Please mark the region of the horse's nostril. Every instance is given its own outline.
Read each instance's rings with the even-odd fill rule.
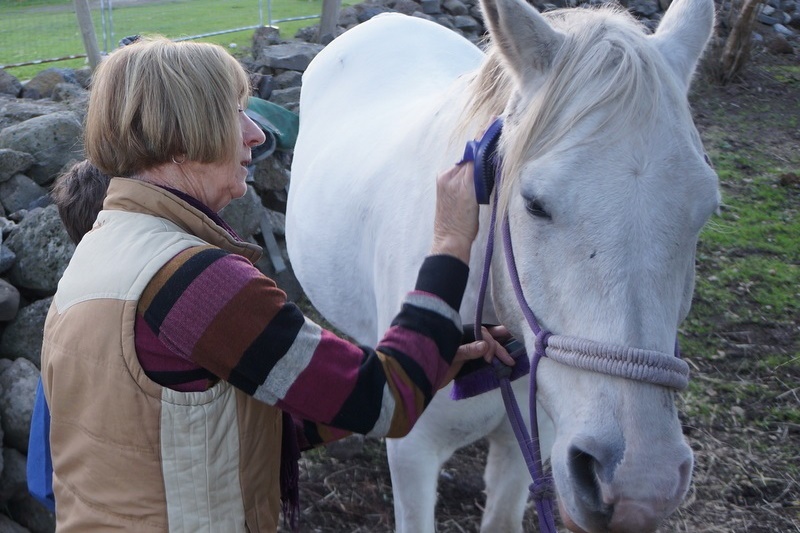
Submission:
[[[606,522],[610,519],[614,507],[604,503],[602,498],[600,486],[600,473],[602,466],[592,454],[576,446],[572,446],[569,451],[569,469],[575,489],[575,493],[585,510],[594,515],[601,515]]]

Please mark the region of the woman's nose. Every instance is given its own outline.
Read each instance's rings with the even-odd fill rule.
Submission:
[[[259,126],[245,113],[240,113],[243,118],[242,131],[244,143],[250,147],[255,147],[265,142],[266,136]]]

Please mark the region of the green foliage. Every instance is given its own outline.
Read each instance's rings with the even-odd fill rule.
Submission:
[[[720,178],[723,207],[701,234],[697,254],[697,279],[692,311],[681,329],[682,349],[706,378],[694,381],[683,396],[683,410],[689,418],[711,424],[720,418],[727,423],[753,424],[766,429],[800,422],[800,407],[796,396],[800,386],[800,354],[795,337],[800,320],[800,190],[796,182],[800,170],[800,154],[780,149],[785,138],[780,132],[759,132],[754,116],[768,126],[780,123],[780,131],[789,131],[797,117],[783,115],[758,100],[745,111],[733,112],[723,101],[717,109],[711,109],[713,126],[703,131],[704,142]],[[769,72],[779,84],[796,84],[800,78],[800,66],[774,66]]]

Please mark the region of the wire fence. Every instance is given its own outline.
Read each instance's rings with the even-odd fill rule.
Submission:
[[[314,0],[91,0],[89,4],[99,49],[106,54],[116,48],[123,37],[144,33],[159,34],[177,40],[209,38],[223,45],[219,36],[231,35],[224,44],[231,46],[248,45],[254,29],[259,27],[320,18],[320,1]],[[85,63],[86,53],[78,24],[73,0],[0,0],[0,67],[14,74],[54,66],[76,66]]]

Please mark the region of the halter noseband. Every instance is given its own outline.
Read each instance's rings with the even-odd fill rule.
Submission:
[[[674,354],[597,342],[576,337],[557,335],[542,329],[523,294],[516,266],[507,215],[502,224],[503,248],[509,275],[517,300],[529,327],[536,337],[533,353],[530,359],[530,391],[529,398],[530,426],[535,438],[530,438],[510,384],[508,368],[496,358],[493,363],[501,388],[508,415],[533,480],[530,490],[535,501],[541,532],[556,533],[553,511],[553,479],[543,471],[538,433],[538,420],[536,408],[536,373],[540,359],[546,357],[561,364],[614,376],[681,390],[688,385],[689,365],[680,358],[677,340]],[[489,204],[493,186],[500,183],[498,144],[503,124],[501,118],[497,118],[489,127],[481,140],[468,142],[461,162],[473,161],[475,168],[474,180],[477,200],[482,204]],[[475,339],[482,339],[481,324],[483,307],[494,243],[499,194],[495,194],[492,203],[491,219],[475,316]]]

